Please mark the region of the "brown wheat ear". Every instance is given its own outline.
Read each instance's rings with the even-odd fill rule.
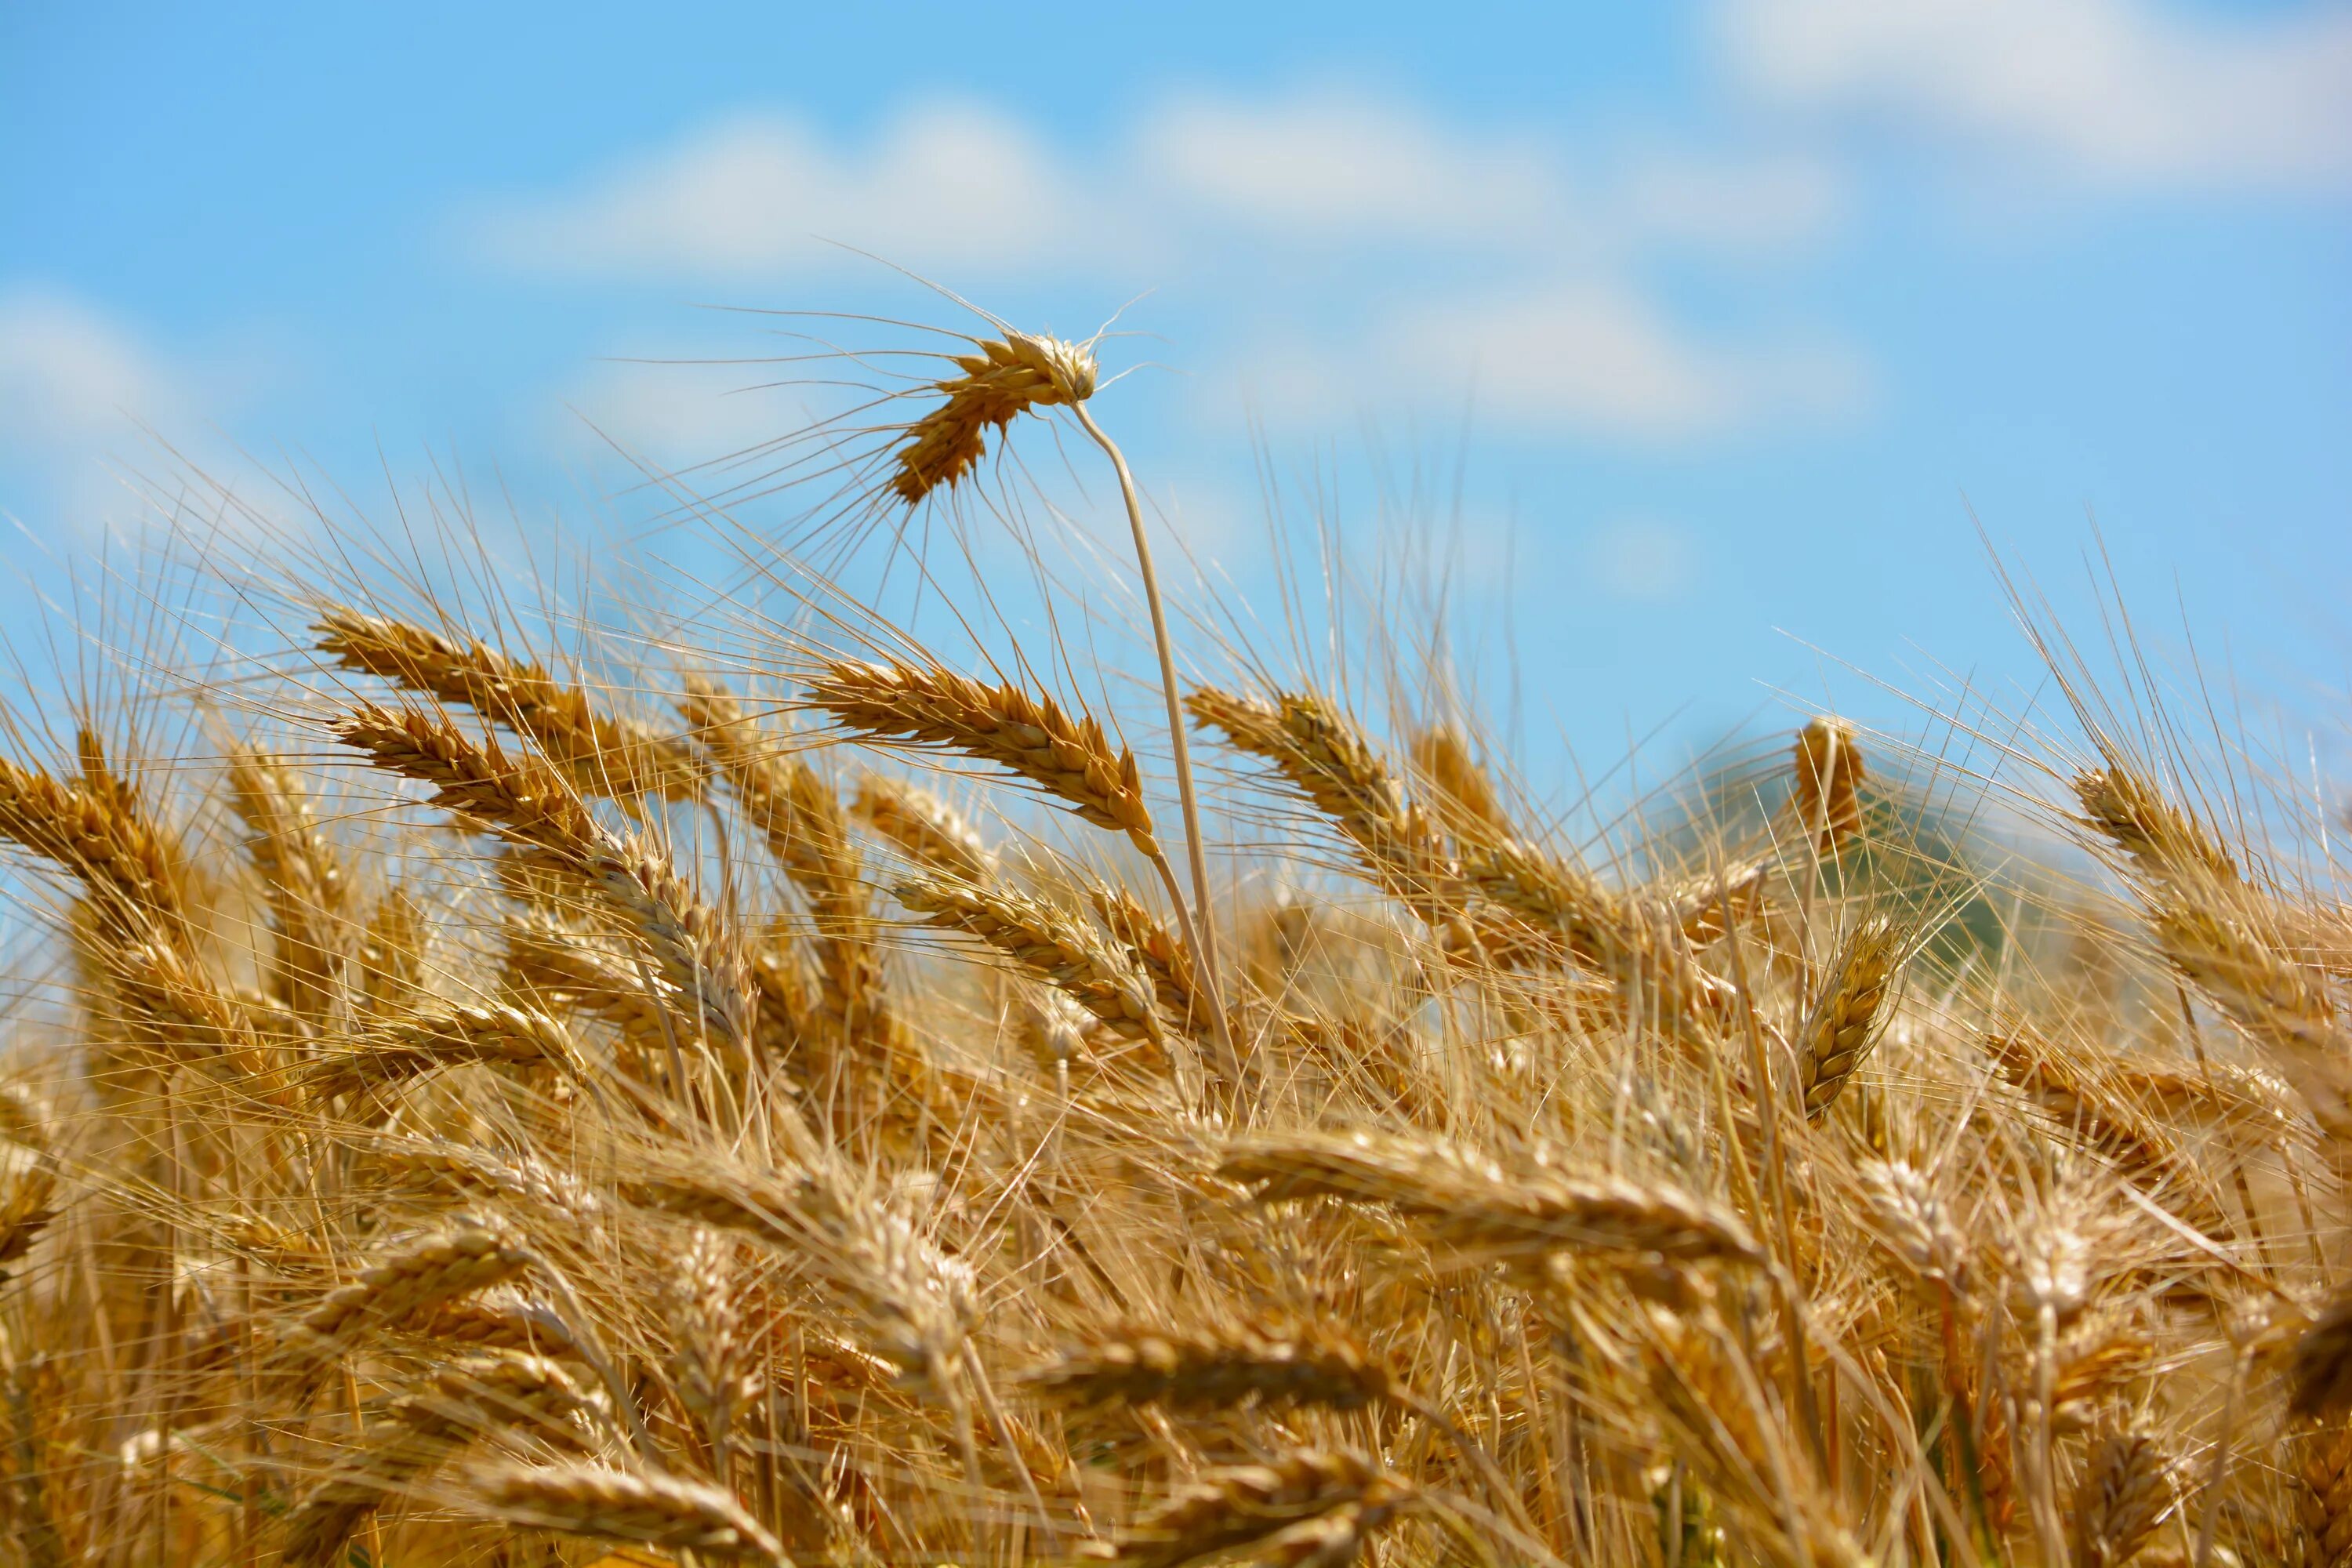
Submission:
[[[1252,1404],[1304,1404],[1349,1410],[1388,1396],[1391,1380],[1360,1343],[1335,1330],[1311,1326],[1259,1329],[1234,1322],[1189,1332],[1126,1325],[1108,1330],[1024,1378],[1028,1386],[1045,1398],[1076,1405],[1104,1403],[1158,1404],[1182,1410]]]
[[[1003,340],[981,340],[974,354],[950,356],[961,374],[934,384],[946,399],[911,426],[895,458],[897,469],[890,485],[899,499],[911,506],[941,486],[953,487],[974,468],[986,453],[985,432],[992,426],[1001,431],[1020,415],[1036,407],[1080,404],[1094,394],[1098,372],[1087,347],[1050,337],[1008,331]]]
[[[470,637],[462,642],[413,624],[333,606],[315,624],[320,649],[346,669],[371,674],[447,703],[467,706],[530,739],[584,791],[632,803],[649,795],[674,801],[699,800],[707,772],[687,744],[637,721],[604,712],[580,689],[560,682],[534,661],[512,658]]]
[[[781,1546],[731,1494],[705,1483],[583,1463],[522,1468],[506,1467],[479,1471],[470,1479],[470,1502],[489,1516],[558,1532],[683,1550],[711,1557],[787,1564]]]
[[[1815,1121],[1824,1115],[1876,1041],[1878,1027],[1891,982],[1902,956],[1905,935],[1892,920],[1883,915],[1868,916],[1846,940],[1800,1034],[1800,1086],[1806,1117]]]
[[[1036,785],[1091,825],[1127,834],[1139,850],[1158,862],[1161,854],[1141,785],[1140,773],[1131,750],[1113,747],[1099,722],[1090,715],[1074,721],[1052,696],[1033,695],[1007,682],[992,686],[937,666],[845,661],[830,666],[807,686],[805,700],[852,731],[903,745],[959,753],[994,764]]]
[[[1867,775],[1863,755],[1856,742],[1854,725],[1842,719],[1827,717],[1812,720],[1801,731],[1794,746],[1794,776],[1791,800],[1802,829],[1821,855],[1827,857],[1862,831],[1863,813],[1859,791]]]

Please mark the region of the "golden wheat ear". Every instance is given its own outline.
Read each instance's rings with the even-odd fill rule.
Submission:
[[[1827,858],[1862,832],[1863,810],[1860,791],[1868,775],[1853,724],[1842,719],[1825,717],[1812,720],[1800,732],[1793,749],[1794,770],[1791,803],[1802,830],[1821,856]]]

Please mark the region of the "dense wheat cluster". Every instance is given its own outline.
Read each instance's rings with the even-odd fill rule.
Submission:
[[[22,964],[0,1107],[0,1559],[30,1564],[680,1563],[1818,1565],[2352,1563],[2352,1040],[2341,1020],[2352,933],[2323,841],[2253,826],[2305,819],[2190,767],[2160,723],[2124,724],[2067,670],[2077,731],[1990,778],[1951,775],[1822,716],[1602,853],[1565,841],[1474,724],[1348,704],[1330,683],[1259,672],[1180,693],[1223,809],[1209,816],[1210,897],[1189,911],[1165,852],[1167,785],[1121,737],[1150,725],[1027,678],[784,637],[763,663],[661,636],[583,657],[319,598],[234,684],[182,690],[192,742],[92,708],[54,745],[27,721],[0,772],[11,895],[52,917],[54,964]],[[994,427],[1092,395],[1015,339],[961,362],[879,480],[919,504],[951,504]]]

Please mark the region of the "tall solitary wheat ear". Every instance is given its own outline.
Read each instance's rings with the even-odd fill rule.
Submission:
[[[1816,718],[1801,731],[1794,747],[1794,781],[1792,800],[1802,828],[1822,856],[1828,856],[1860,831],[1863,817],[1858,790],[1867,774],[1852,722],[1837,718]]]
[[[1141,581],[1153,626],[1192,888],[1193,909],[1177,901],[1180,921],[1198,955],[1202,982],[1221,1032],[1223,1014],[1211,895],[1181,692],[1164,606],[1135,483],[1121,449],[1094,419],[1086,405],[1097,387],[1098,371],[1090,345],[1006,330],[1003,340],[980,342],[980,353],[953,360],[963,374],[937,384],[947,400],[911,427],[908,443],[900,449],[893,489],[911,507],[941,483],[954,485],[984,452],[982,430],[992,423],[1001,431],[1017,416],[1034,407],[1066,406],[1113,465],[1129,522]]]

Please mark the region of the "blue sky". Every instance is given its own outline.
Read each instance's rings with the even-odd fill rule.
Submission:
[[[530,514],[606,515],[582,500],[617,477],[572,408],[655,462],[687,462],[795,423],[790,396],[719,396],[746,377],[612,363],[613,359],[758,353],[757,321],[693,310],[696,302],[950,314],[896,277],[812,237],[860,245],[951,284],[1017,321],[1081,331],[1139,294],[1110,357],[1153,360],[1098,405],[1198,550],[1262,592],[1258,463],[1312,489],[1367,562],[1414,509],[1381,501],[1421,466],[1433,524],[1458,514],[1458,625],[1514,628],[1530,742],[1605,767],[1634,736],[1696,745],[1793,692],[1904,729],[1919,718],[1844,666],[1915,689],[1937,664],[1995,685],[2033,678],[1980,550],[1978,522],[2089,630],[2082,559],[2095,516],[2142,624],[2163,644],[2182,640],[2297,710],[2341,712],[2352,658],[2343,612],[2352,572],[2352,6],[2105,0],[1713,0],[1694,5],[669,6],[168,7],[17,3],[0,14],[0,505],[19,525],[0,624],[20,637],[64,573],[138,517],[119,469],[158,470],[135,419],[207,465],[298,451],[365,496],[449,453],[499,477]]]

